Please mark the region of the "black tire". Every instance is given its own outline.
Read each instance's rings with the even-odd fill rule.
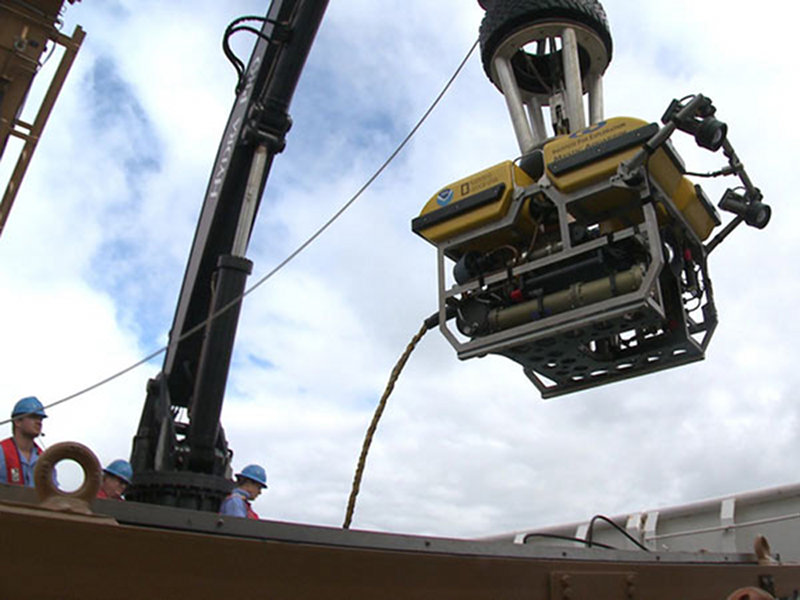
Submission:
[[[589,28],[599,37],[606,49],[608,62],[612,54],[612,40],[605,11],[598,0],[479,0],[486,11],[480,27],[481,56],[485,72],[492,80],[492,60],[498,49],[508,36],[536,21],[572,21]],[[547,80],[558,67],[559,57],[555,54],[541,56],[528,54],[520,50],[511,60],[520,87],[533,93],[542,94],[547,93],[547,88],[542,84],[541,79]],[[588,71],[590,59],[588,53],[579,46],[579,59],[582,73]],[[532,62],[534,69],[529,67]]]

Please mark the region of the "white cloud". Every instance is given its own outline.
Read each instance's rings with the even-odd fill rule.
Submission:
[[[710,94],[756,184],[776,211],[767,231],[739,230],[710,257],[721,322],[705,362],[544,402],[517,365],[496,357],[460,362],[438,331],[427,333],[402,374],[378,430],[363,481],[354,527],[451,535],[481,535],[691,500],[791,481],[797,412],[791,344],[797,326],[792,304],[798,284],[792,191],[797,188],[789,86],[794,69],[788,20],[770,18],[787,10],[771,1],[754,13],[750,4],[711,2],[642,5],[632,12],[623,0],[604,1],[615,38],[615,56],[605,79],[606,112],[657,120],[670,100],[696,91]],[[235,75],[219,49],[222,32],[233,16],[263,12],[262,2],[205,2],[184,5],[153,2],[72,6],[67,18],[86,27],[87,37],[0,241],[0,302],[7,321],[0,343],[6,405],[31,392],[54,400],[126,365],[165,339],[212,161],[232,98]],[[262,517],[340,525],[362,437],[393,364],[421,323],[436,308],[435,249],[410,232],[410,221],[438,188],[518,153],[502,97],[485,78],[477,53],[428,122],[398,159],[331,230],[245,302],[223,417],[236,468],[253,461],[267,464],[271,487],[255,504]],[[255,281],[309,235],[361,185],[422,113],[477,36],[481,13],[476,3],[461,0],[376,2],[332,2],[290,112],[295,120],[286,151],[275,159],[251,245]],[[51,411],[47,440],[76,439],[88,442],[104,460],[127,455],[143,401],[145,383],[158,369],[149,365],[106,387]],[[89,82],[98,60],[109,60],[152,127],[144,138],[126,139],[124,121],[110,134],[90,130]],[[149,143],[159,144],[161,165],[131,186],[128,160]],[[707,170],[722,162],[682,143],[684,156]],[[248,44],[243,36],[235,48],[244,57]],[[712,200],[725,188],[710,183]]]

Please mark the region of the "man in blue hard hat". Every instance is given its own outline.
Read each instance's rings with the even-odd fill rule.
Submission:
[[[132,467],[128,461],[121,459],[116,459],[107,465],[103,470],[103,476],[100,488],[97,494],[97,498],[120,500],[124,500],[123,495],[132,481],[133,475]]]
[[[36,437],[42,435],[42,422],[46,415],[42,404],[35,396],[21,398],[15,405],[11,413],[12,423],[12,436],[0,442],[0,483],[19,485],[34,487],[33,470],[42,450],[34,441]]]
[[[250,519],[260,519],[252,508],[250,503],[259,496],[263,489],[267,488],[267,479],[265,469],[257,464],[245,466],[240,473],[236,474],[237,486],[233,491],[222,503],[219,514],[242,517]]]

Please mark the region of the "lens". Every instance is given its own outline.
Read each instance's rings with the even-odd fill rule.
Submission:
[[[763,229],[768,223],[771,217],[771,209],[769,205],[760,202],[756,202],[749,205],[745,212],[744,218],[747,224],[758,229]]]
[[[716,151],[721,147],[725,140],[727,132],[727,125],[713,117],[708,117],[702,121],[698,128],[695,137],[696,143],[700,146],[708,149],[712,151]]]

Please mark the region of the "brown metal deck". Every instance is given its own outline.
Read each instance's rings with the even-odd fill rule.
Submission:
[[[2,598],[189,598],[193,599],[243,597],[279,599],[407,599],[411,598],[513,600],[604,598],[635,599],[724,599],[736,588],[772,584],[778,597],[792,597],[800,588],[800,565],[758,565],[754,555],[728,554],[652,553],[598,549],[528,547],[514,543],[460,540],[354,531],[266,521],[255,522],[194,511],[111,501],[95,501],[95,517],[65,515],[35,508],[32,490],[0,486],[0,527],[5,541],[0,562],[3,566],[0,593]]]

